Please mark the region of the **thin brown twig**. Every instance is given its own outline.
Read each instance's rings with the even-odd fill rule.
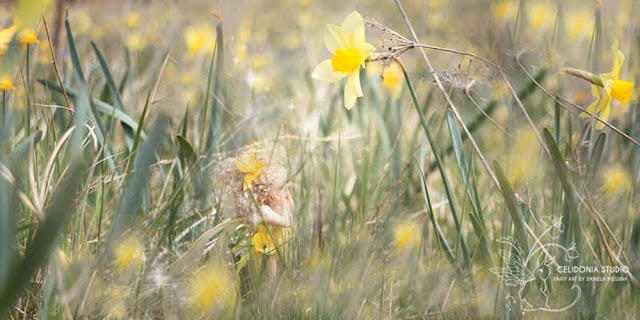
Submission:
[[[501,191],[500,185],[494,173],[465,124],[450,97],[444,88],[423,47],[417,47],[421,53],[422,57],[426,64],[429,72],[431,74],[439,89],[442,93],[452,113],[469,139],[469,141],[474,149],[495,185]],[[414,42],[418,43],[420,42],[414,29],[411,24],[407,15],[399,0],[394,0],[406,24],[412,35]]]
[[[61,88],[64,98],[65,102],[70,110],[74,110],[71,104],[60,74],[56,58],[54,51],[54,47],[52,43],[47,23],[45,18],[43,14],[42,18],[47,36],[50,52],[52,56],[52,60],[56,76]]]
[[[483,57],[473,53],[449,48],[423,44],[419,43],[412,44],[416,47],[424,48],[434,50],[448,52],[466,56],[468,56],[476,58],[493,67],[499,70],[504,70],[504,69],[495,63]]]
[[[508,87],[510,92],[514,98],[525,117],[527,121],[540,143],[548,157],[552,159],[551,154],[543,140],[542,137],[536,128],[535,125],[529,115],[514,89],[510,83],[505,73],[500,71],[501,76]]]
[[[465,91],[464,93],[472,103],[489,121],[496,127],[508,136],[508,137],[513,138],[512,136],[493,119],[485,112],[471,95],[468,91]]]
[[[594,222],[599,236],[607,254],[611,262],[620,267],[624,266],[620,260],[618,256],[613,253],[611,248],[602,229],[601,223],[598,218],[598,217],[593,214],[594,208],[593,204],[587,196],[585,199],[587,203],[590,210],[591,216]],[[640,285],[638,281],[629,270],[621,271],[626,274],[630,279],[633,284],[637,286]]]

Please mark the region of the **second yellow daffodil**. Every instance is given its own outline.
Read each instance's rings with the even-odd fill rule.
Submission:
[[[344,89],[344,104],[346,108],[350,110],[355,104],[357,98],[363,96],[359,73],[369,55],[375,51],[375,47],[365,41],[364,19],[358,12],[354,11],[346,18],[340,26],[328,24],[324,34],[324,41],[327,48],[333,55],[331,58],[323,61],[314,68],[312,75],[314,79],[330,83],[334,83],[341,80],[342,78],[347,77],[347,82]]]
[[[586,109],[590,113],[599,113],[599,117],[607,122],[610,114],[610,103],[613,97],[625,105],[630,98],[635,84],[627,81],[619,80],[619,74],[625,59],[624,55],[618,48],[618,42],[616,38],[612,47],[614,57],[613,62],[613,70],[608,73],[604,73],[599,76],[602,82],[602,87],[592,84],[592,95],[597,99]],[[596,129],[602,129],[605,125],[601,122],[597,122]],[[582,112],[581,117],[587,118],[591,115]]]

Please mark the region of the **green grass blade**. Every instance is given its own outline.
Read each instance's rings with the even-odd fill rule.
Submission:
[[[138,125],[136,121],[125,113],[121,111],[109,104],[103,101],[93,98],[93,102],[95,105],[97,110],[107,115],[112,116],[116,118],[120,121],[128,126],[133,130],[138,130]],[[61,93],[62,91],[61,87],[56,83],[51,81],[45,80],[39,80],[40,83],[46,87],[53,89],[53,90]],[[69,88],[65,88],[68,94],[71,99],[76,99],[79,95],[77,91]],[[140,134],[143,139],[147,139],[146,134],[143,129]]]
[[[78,179],[86,169],[86,164],[77,159],[71,166],[66,177],[60,187],[55,193],[51,204],[46,210],[46,220],[38,226],[38,230],[34,237],[28,241],[23,259],[19,260],[14,260],[9,271],[7,273],[7,280],[0,289],[0,310],[6,310],[18,294],[22,293],[25,288],[34,274],[47,260],[47,258],[57,242],[57,238],[62,234],[65,226],[69,217],[74,210],[77,193],[81,184],[82,179]]]
[[[498,162],[494,160],[493,164],[497,178],[500,184],[501,191],[503,195],[507,209],[513,221],[515,229],[515,236],[525,253],[529,253],[528,237],[525,224],[525,221],[517,202],[515,194],[510,184],[505,175],[503,170]]]
[[[434,140],[429,129],[425,115],[419,104],[410,79],[406,70],[403,69],[403,71],[407,85],[412,97],[415,108],[419,115],[421,124],[423,128],[435,158],[442,180],[447,198],[458,234],[458,238],[460,242],[463,253],[463,256],[466,266],[470,266],[471,259],[469,251],[463,231],[452,190],[439,152]]]

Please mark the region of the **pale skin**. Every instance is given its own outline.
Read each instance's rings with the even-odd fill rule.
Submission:
[[[292,221],[291,208],[293,208],[293,201],[290,192],[286,186],[283,186],[274,192],[270,205],[261,205],[260,210],[261,212],[254,216],[252,222],[256,225],[260,223],[265,223],[275,227],[288,228],[292,227]]]
[[[292,219],[291,210],[294,204],[289,190],[286,185],[283,185],[271,194],[269,205],[260,205],[260,211],[262,211],[253,217],[253,221],[254,226],[260,223],[268,224],[274,227],[289,228],[292,226]],[[271,279],[275,279],[277,275],[278,263],[278,255],[270,255],[268,262]]]

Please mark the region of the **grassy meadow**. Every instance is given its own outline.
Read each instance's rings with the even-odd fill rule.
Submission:
[[[609,319],[634,319],[640,316],[640,101],[634,82],[640,78],[640,3],[634,0],[386,0],[178,1],[0,0],[0,319]]]

